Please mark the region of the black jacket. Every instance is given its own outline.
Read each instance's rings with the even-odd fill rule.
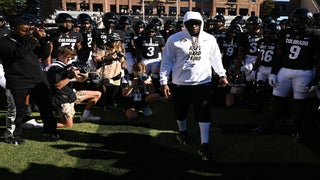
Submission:
[[[44,73],[40,67],[37,54],[35,54],[35,49],[40,47],[39,42],[30,37],[22,39],[20,38],[16,38],[12,35],[7,35],[0,38],[0,59],[2,60],[5,73],[6,85],[7,89],[20,89],[33,88],[37,84],[41,82],[48,84],[46,77]]]

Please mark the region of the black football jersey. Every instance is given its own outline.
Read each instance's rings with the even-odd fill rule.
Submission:
[[[131,52],[133,51],[133,47],[131,42],[133,39],[135,35],[134,31],[131,29],[130,29],[125,32],[125,36],[123,40],[125,45],[126,52]]]
[[[52,58],[57,58],[57,51],[59,47],[66,46],[66,45],[71,46],[74,50],[75,48],[75,44],[79,42],[82,42],[83,40],[82,34],[78,32],[72,31],[69,34],[59,33],[54,36],[52,36],[53,49],[52,54]]]
[[[224,37],[223,39],[222,37],[220,44],[219,43],[220,50],[222,54],[222,58],[223,66],[226,68],[224,69],[228,69],[230,64],[235,57],[237,56],[238,50],[238,38],[234,38]]]
[[[163,37],[161,36],[151,36],[153,37],[147,36],[139,36],[136,42],[136,48],[141,48],[141,54],[142,58],[147,59],[154,59],[159,57],[159,53],[161,52],[161,48],[165,46],[165,41]]]
[[[244,48],[246,52],[245,53],[246,55],[257,56],[258,54],[258,41],[263,38],[263,35],[261,33],[252,35],[253,34],[246,33],[242,33],[240,36],[239,46],[243,47]]]
[[[280,50],[282,59],[283,67],[291,69],[308,70],[312,69],[316,63],[315,55],[317,54],[320,49],[320,30],[314,29],[308,29],[303,32],[296,32],[292,28],[288,29],[285,29],[280,33],[278,41],[278,47]]]
[[[112,34],[113,33],[118,33],[121,39],[124,40],[124,39],[126,35],[124,31],[122,30],[115,30],[99,29],[95,29],[93,32],[92,36],[94,44],[100,49],[105,49],[105,45],[108,41],[108,40]]]
[[[258,48],[261,54],[261,65],[267,67],[272,67],[272,64],[275,59],[276,61],[276,53],[277,43],[275,42],[268,42],[264,39],[262,39],[258,41]]]
[[[219,45],[220,46],[223,40],[224,40],[226,36],[225,32],[226,34],[226,30],[224,28],[223,30],[215,31],[213,32],[213,36],[216,38],[217,42]]]

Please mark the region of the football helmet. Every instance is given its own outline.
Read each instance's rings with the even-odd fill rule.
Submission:
[[[275,23],[270,23],[266,24],[263,30],[264,36],[264,38],[268,38],[273,39],[273,40],[277,38],[277,36],[281,29],[280,25],[274,22]]]
[[[222,22],[224,26],[225,22],[225,17],[222,15],[216,15],[213,19],[214,22]]]
[[[175,26],[176,30],[182,30],[184,27],[183,21],[179,20],[180,21],[177,21]]]
[[[250,30],[250,28],[253,28],[254,30],[262,28],[262,23],[263,25],[261,18],[260,18],[257,16],[251,16],[246,20],[246,24]]]
[[[128,24],[131,25],[132,24],[131,19],[127,16],[121,16],[119,19],[119,24],[124,25],[124,24]]]
[[[110,37],[110,41],[112,42],[117,41],[121,41],[122,40],[119,34],[117,33],[112,33],[112,35]]]
[[[280,27],[281,26],[287,27],[290,26],[290,23],[288,19],[282,19],[279,23]]]
[[[169,19],[170,20],[165,21],[164,27],[165,26],[167,28],[175,28],[175,22],[174,21]]]
[[[66,13],[61,13],[57,15],[55,19],[55,22],[58,24],[63,23],[67,21],[69,21],[73,22],[73,18],[70,14]]]
[[[245,23],[245,20],[243,16],[239,15],[241,16],[236,16],[231,22],[230,24],[240,24],[242,27]]]
[[[134,24],[134,28],[139,28],[137,27],[141,28],[139,27],[145,28],[146,25],[145,24],[143,21],[136,21]]]
[[[214,26],[214,19],[212,18],[210,18],[205,21],[205,26],[207,30],[209,30],[213,28]]]
[[[156,25],[158,30],[161,30],[162,28],[163,23],[162,22],[159,18],[155,18],[153,19],[152,19],[150,23],[152,23]]]
[[[275,20],[271,17],[267,17],[263,19],[263,24],[264,28],[267,24],[271,23],[275,23]]]
[[[41,18],[31,14],[25,14],[20,17],[22,18],[28,22],[30,23],[30,25],[38,27],[42,25],[43,24],[43,20],[42,22]]]
[[[153,23],[149,23],[149,25],[148,23],[145,29],[146,33],[149,35],[151,35],[151,33],[157,33],[158,31],[157,25]]]
[[[242,31],[242,29],[240,25],[238,24],[230,24],[227,29],[227,33],[229,33],[240,34]]]
[[[294,10],[293,10],[289,17],[289,20],[293,29],[298,30],[307,28],[312,22],[313,20],[313,15],[311,11],[309,9],[305,8],[299,8]]]
[[[108,12],[104,14],[103,18],[103,22],[104,26],[108,27],[108,24],[110,24],[110,22],[116,24],[117,24],[118,20],[118,18],[116,14],[112,12]]]
[[[81,13],[77,16],[77,20],[78,20],[80,24],[84,24],[89,23],[91,24],[92,22],[92,18],[90,17],[91,16],[85,13]]]
[[[281,29],[279,24],[278,24],[274,22],[275,23],[269,23],[265,26],[264,31],[269,31],[269,32],[274,34],[278,34]]]

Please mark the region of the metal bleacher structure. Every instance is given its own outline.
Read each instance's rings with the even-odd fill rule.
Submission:
[[[97,24],[101,23],[104,12],[94,11],[69,11],[55,10],[55,12],[45,21],[48,23],[55,23],[55,20],[54,20],[58,14],[62,13],[66,13],[70,14],[73,18],[77,18],[77,16],[81,13],[86,13],[92,17],[97,23]],[[167,20],[173,20],[175,21],[184,19],[183,18],[183,16],[178,16],[180,17],[174,16],[162,16],[160,17],[156,15],[145,15],[143,18],[143,14],[125,14],[123,15],[129,16],[132,20],[134,22],[140,20],[145,20],[145,22],[148,22],[154,18],[159,18],[164,22]],[[230,22],[232,22],[230,21],[236,17],[237,16],[225,16],[227,26]],[[204,15],[202,19],[206,20],[211,17],[209,17]],[[247,19],[248,17],[249,16],[244,16],[244,19]]]

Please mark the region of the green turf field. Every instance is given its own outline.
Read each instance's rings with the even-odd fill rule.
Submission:
[[[27,142],[21,146],[15,146],[0,142],[0,179],[37,179],[41,180],[88,179],[172,179],[211,179],[220,178],[241,180],[246,179],[277,179],[281,178],[290,179],[316,179],[320,177],[320,143],[319,134],[315,133],[303,142],[292,141],[288,133],[286,120],[280,123],[281,127],[277,133],[266,135],[250,135],[250,129],[256,126],[264,114],[250,114],[248,109],[240,108],[227,109],[222,107],[213,107],[212,114],[213,124],[211,128],[211,145],[214,156],[214,160],[210,162],[203,162],[197,152],[200,141],[198,125],[191,120],[187,123],[191,140],[191,144],[187,146],[179,145],[175,137],[177,128],[173,115],[172,104],[164,103],[152,104],[153,113],[152,117],[130,122],[124,119],[121,110],[117,110],[110,112],[103,112],[102,107],[96,107],[93,112],[103,117],[100,123],[80,123],[76,116],[74,128],[61,130],[67,137],[56,142],[41,142],[41,135],[42,131],[38,129],[24,130],[22,136]],[[0,111],[0,131],[3,135],[5,110]],[[35,118],[39,118],[39,113],[34,113]]]

